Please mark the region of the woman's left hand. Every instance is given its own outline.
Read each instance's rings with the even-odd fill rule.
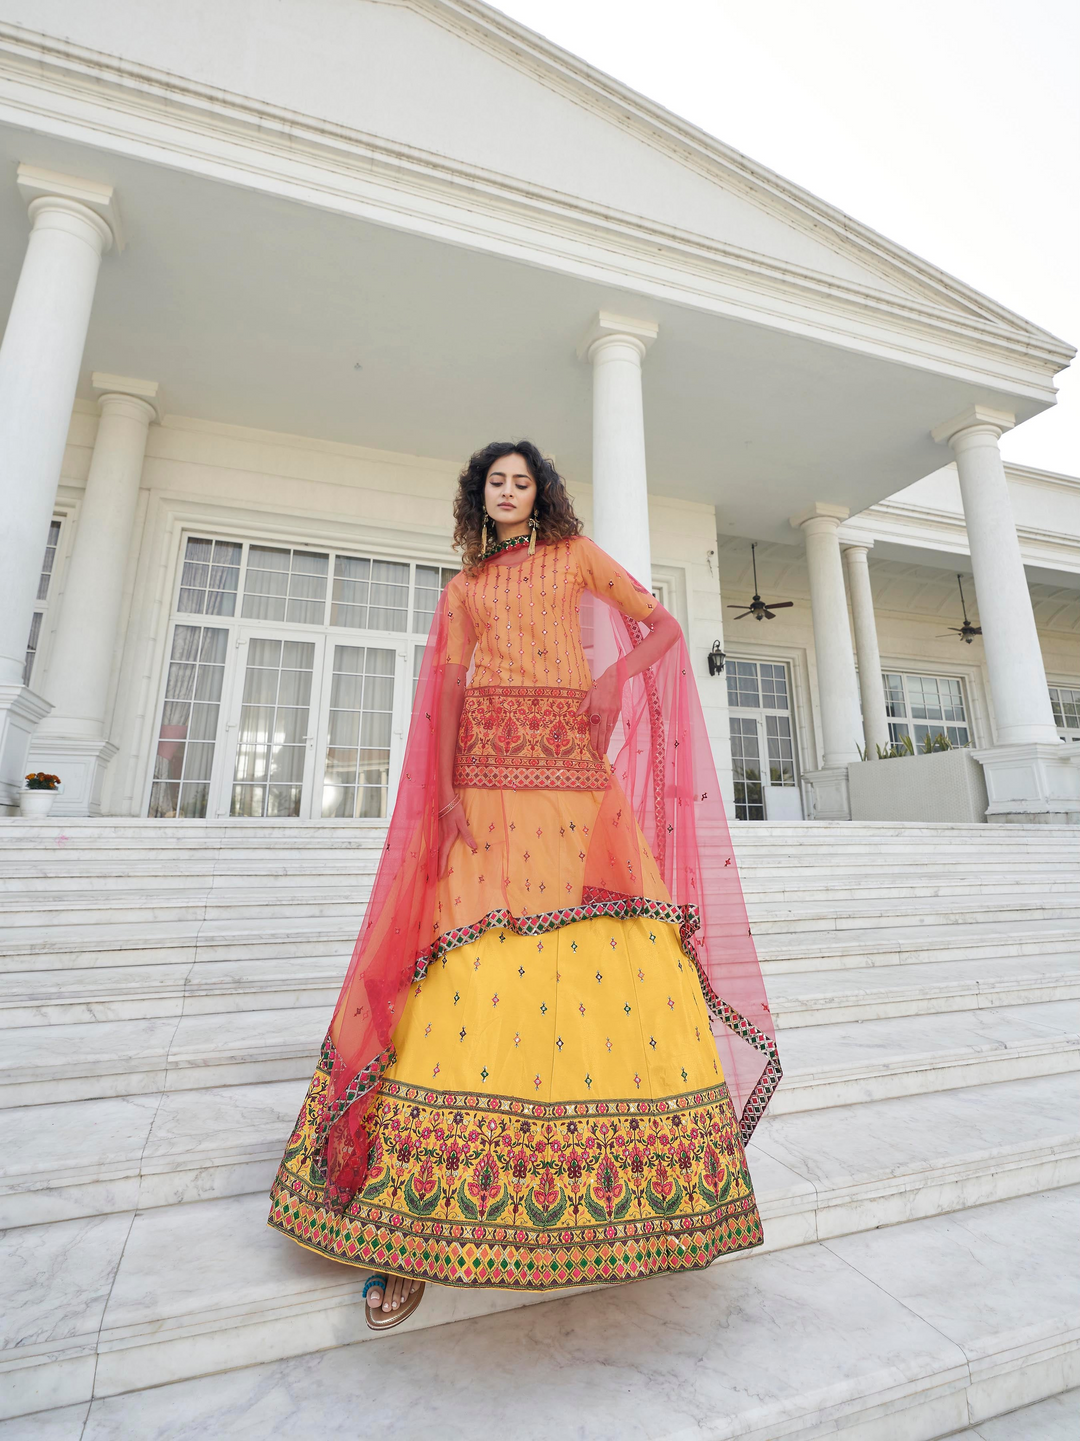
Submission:
[[[576,714],[588,716],[591,743],[597,754],[602,757],[606,755],[612,732],[619,718],[621,697],[618,683],[616,667],[612,666],[597,678],[577,709]]]

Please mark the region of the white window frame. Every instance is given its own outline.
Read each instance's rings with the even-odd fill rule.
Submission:
[[[766,645],[746,649],[746,653],[725,652],[724,698],[729,730],[731,717],[760,716],[763,722],[758,737],[762,771],[763,800],[765,807],[765,821],[769,820],[768,790],[793,791],[799,798],[803,815],[806,815],[806,800],[803,790],[803,777],[806,769],[804,748],[808,728],[800,714],[802,679],[798,653],[790,649]],[[728,689],[728,668],[735,662],[780,665],[785,669],[788,698],[787,711],[770,711],[767,707],[745,708],[731,705]],[[769,762],[767,717],[771,714],[788,717],[792,733],[793,783],[776,786],[769,780]],[[732,753],[732,781],[734,785],[734,757]],[[732,819],[736,818],[733,802]]]
[[[421,544],[405,552],[383,544],[367,544],[362,536],[309,537],[302,525],[267,533],[266,527],[228,525],[186,517],[173,532],[167,595],[167,622],[157,643],[158,669],[154,703],[146,728],[146,758],[139,815],[148,816],[174,630],[178,623],[228,629],[228,662],[214,757],[207,819],[220,819],[214,808],[214,797],[226,794],[222,770],[232,751],[227,732],[230,699],[242,678],[237,653],[242,642],[241,632],[257,631],[292,639],[325,638],[325,647],[316,648],[324,657],[331,656],[334,642],[393,649],[397,656],[394,714],[387,816],[393,811],[397,778],[412,701],[412,647],[425,643],[428,635],[412,630],[415,612],[417,566],[457,571],[460,562],[443,551],[425,554]],[[326,552],[331,556],[324,623],[260,621],[242,616],[244,587],[251,544],[292,550]],[[333,557],[336,553],[407,565],[409,570],[405,631],[358,630],[328,624],[332,601]],[[222,540],[243,545],[234,614],[230,616],[181,611],[178,607],[188,539]],[[327,705],[313,696],[312,723],[321,725]],[[385,825],[385,818],[356,818],[355,824]],[[316,771],[324,758],[317,754]]]
[[[51,548],[47,542],[43,555],[38,587],[39,595],[35,598],[30,632],[27,638],[27,656],[24,664],[23,685],[31,686],[36,671],[39,683],[43,676],[44,655],[47,650],[46,640],[49,634],[48,619],[50,604],[55,605],[58,588],[58,576],[64,557],[64,548],[68,539],[68,517],[66,513],[54,513],[50,521],[50,536],[53,525],[57,527],[56,545]],[[45,563],[50,547],[53,553],[51,567],[46,574]],[[41,584],[47,573],[48,578],[44,596],[40,596]],[[33,638],[36,642],[31,657],[29,641]],[[38,620],[36,637],[34,633],[34,620]]]
[[[909,713],[904,716],[887,716],[890,739],[897,740],[900,726],[906,727],[917,752],[923,742],[915,738],[916,727],[926,727],[931,736],[961,728],[961,723],[943,719],[937,723],[913,717],[910,713],[912,704],[907,683],[909,678],[955,681],[959,683],[965,718],[962,727],[967,732],[968,740],[959,744],[965,748],[975,747],[977,741],[972,716],[973,708],[967,679],[962,672],[940,668],[887,666],[883,661],[881,683],[888,708],[888,696],[884,689],[884,676],[889,675],[900,675],[903,682],[905,707]]]
[[[1080,678],[1062,679],[1052,679],[1048,678],[1048,691],[1065,690],[1080,694]],[[1068,725],[1058,725],[1055,718],[1055,724],[1062,739],[1070,743],[1080,743],[1080,727],[1075,728]],[[1053,705],[1053,699],[1051,695],[1051,702]]]
[[[794,731],[794,747],[797,781],[801,789],[801,777],[817,768],[815,744],[816,722],[817,718],[811,703],[808,654],[805,648],[766,643],[743,646],[741,640],[731,641],[731,626],[728,622],[725,650],[725,670],[729,660],[763,661],[786,664],[789,684],[789,711]],[[723,699],[725,710],[729,709],[725,675]],[[804,814],[806,810],[806,798],[804,794]]]

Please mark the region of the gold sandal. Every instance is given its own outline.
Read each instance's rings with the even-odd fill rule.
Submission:
[[[421,1282],[417,1288],[397,1310],[386,1314],[386,1319],[366,1303],[368,1291],[377,1287],[385,1293],[389,1280],[388,1275],[376,1273],[368,1277],[364,1284],[362,1295],[365,1302],[365,1311],[368,1328],[378,1331],[389,1329],[401,1323],[417,1309],[424,1292],[426,1283]]]

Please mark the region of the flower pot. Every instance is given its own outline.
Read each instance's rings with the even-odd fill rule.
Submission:
[[[20,814],[27,818],[44,818],[51,812],[57,790],[41,789],[25,789],[19,793]]]

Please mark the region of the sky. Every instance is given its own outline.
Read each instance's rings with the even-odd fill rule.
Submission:
[[[806,0],[497,0],[496,8],[1066,341],[1080,345],[1080,4],[1070,0]],[[1058,378],[1059,404],[1002,438],[1007,461],[1080,475],[1080,358]]]

